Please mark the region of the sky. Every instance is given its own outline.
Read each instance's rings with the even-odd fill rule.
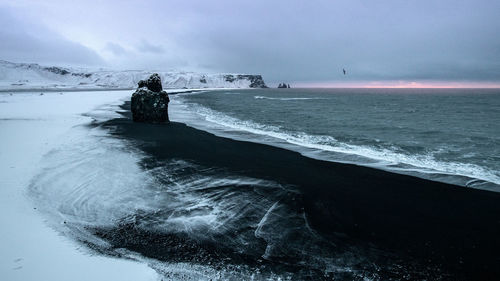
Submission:
[[[16,62],[32,62],[55,65],[73,65],[116,69],[181,70],[210,72],[262,74],[267,82],[285,82],[304,86],[359,85],[375,86],[448,85],[500,85],[500,1],[496,0],[382,0],[378,1],[358,0],[273,1],[269,0],[238,1],[216,0],[149,1],[115,0],[98,1],[24,0],[0,0],[0,59]],[[345,67],[347,76],[341,72]]]

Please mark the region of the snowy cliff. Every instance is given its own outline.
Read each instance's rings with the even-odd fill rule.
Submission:
[[[180,72],[170,71],[167,72],[155,71],[128,70],[124,71],[100,70],[92,71],[88,69],[80,68],[72,68],[49,66],[42,66],[38,64],[14,63],[0,60],[0,90],[56,89],[127,89],[135,88],[139,80],[147,78],[154,72],[159,73],[164,88],[265,88],[266,86],[261,75],[227,74],[207,74],[191,72]]]

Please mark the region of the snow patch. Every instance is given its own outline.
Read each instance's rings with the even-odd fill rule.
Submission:
[[[222,74],[213,74],[179,71],[155,71],[133,70],[116,71],[99,69],[100,70],[94,70],[82,68],[50,67],[43,66],[36,64],[14,63],[0,60],[0,91],[39,90],[84,90],[107,89],[129,89],[136,88],[139,81],[145,79],[155,72],[159,74],[161,78],[164,89],[179,88],[243,88],[266,87],[260,75]]]

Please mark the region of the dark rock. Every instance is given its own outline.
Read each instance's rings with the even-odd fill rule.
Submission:
[[[82,77],[87,78],[89,78],[93,75],[90,73],[73,73],[69,71],[70,70],[64,68],[58,67],[52,66],[54,67],[44,67],[40,69],[42,69],[56,74],[63,75],[69,75]],[[40,67],[36,64],[32,64],[34,65],[28,65],[27,68],[31,68]]]
[[[235,75],[226,75],[224,76],[225,80],[225,81],[230,82],[231,82],[231,83],[235,81],[237,79],[233,76]]]
[[[225,81],[229,82],[233,82],[237,80],[249,80],[250,82],[249,88],[267,88],[267,86],[264,81],[261,75],[243,75],[239,74],[241,75],[224,75]]]
[[[149,90],[155,92],[161,92],[162,90],[161,78],[160,78],[159,74],[155,73],[151,75],[146,82],[146,85]]]
[[[42,69],[44,69],[44,70],[57,74],[62,75],[66,75],[71,73],[67,70],[62,68],[56,67],[46,67]]]
[[[90,73],[71,73],[72,76],[78,76],[86,78],[89,78],[93,75]]]
[[[153,73],[147,80],[140,80],[138,83],[138,88],[148,87],[146,88],[150,90],[150,91],[157,92],[161,92],[162,90],[161,78],[160,77],[157,73]]]
[[[249,86],[251,88],[268,88],[263,79],[261,75],[238,75],[238,79],[247,79],[251,82]]]
[[[145,80],[140,80],[138,83],[138,88],[142,88],[147,86],[145,85],[147,85]]]
[[[168,111],[168,107],[169,99],[168,95],[165,91],[157,92],[153,92],[148,89],[143,88],[139,88],[132,96],[131,103],[131,108],[133,117],[133,121],[138,122],[160,123],[169,122]]]
[[[158,74],[155,73],[149,77],[147,81],[141,80],[138,84],[138,89],[132,94],[131,103],[131,109],[134,123],[135,122],[164,123],[169,122],[168,111],[169,96],[166,92],[162,90],[161,83],[161,79]]]
[[[278,86],[278,88],[290,88],[289,83],[288,85],[285,83],[280,83]]]

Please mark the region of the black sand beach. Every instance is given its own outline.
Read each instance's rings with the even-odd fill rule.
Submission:
[[[492,192],[451,185],[359,166],[315,160],[287,150],[256,143],[231,140],[189,127],[182,123],[156,124],[133,123],[127,112],[123,117],[104,122],[102,126],[110,130],[113,136],[129,140],[148,156],[141,165],[147,170],[169,159],[183,159],[204,167],[210,167],[224,172],[278,182],[285,188],[292,187],[297,191],[293,197],[281,201],[288,205],[288,211],[304,214],[308,225],[323,239],[332,244],[324,247],[324,255],[328,256],[330,250],[345,253],[352,253],[353,258],[365,257],[350,265],[361,270],[370,271],[383,280],[395,279],[400,280],[494,280],[500,278],[500,194]],[[117,229],[101,229],[94,231],[97,235],[107,240],[116,248],[127,248],[147,256],[168,261],[190,261],[202,264],[225,260],[217,266],[244,264],[251,266],[265,264],[270,271],[277,273],[281,271],[291,272],[293,279],[331,279],[340,277],[320,274],[320,267],[311,266],[285,251],[281,257],[268,260],[261,260],[266,242],[260,241],[261,248],[254,248],[249,252],[232,251],[230,247],[219,247],[216,239],[209,242],[187,236],[179,237],[137,228],[125,224]],[[256,222],[248,224],[248,232],[253,233],[260,218],[255,218]],[[301,243],[291,235],[290,243]],[[278,225],[286,230],[286,222]],[[344,279],[352,279],[352,275],[346,275]],[[304,268],[314,268],[304,273]],[[128,102],[123,108],[129,110]]]

